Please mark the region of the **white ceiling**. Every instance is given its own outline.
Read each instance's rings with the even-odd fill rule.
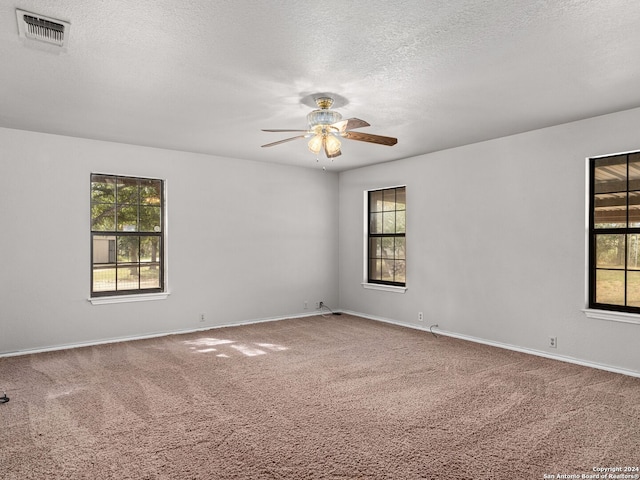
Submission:
[[[201,0],[0,0],[0,126],[269,162],[342,170],[401,158],[640,106],[640,3],[636,0],[331,0],[317,1]],[[266,149],[259,146],[291,135],[261,132],[262,128],[305,129],[312,94],[325,91],[338,95],[335,107],[345,117],[359,117],[372,125],[360,131],[399,138],[393,147],[343,140],[342,155],[333,161],[310,153],[301,139]],[[65,50],[18,36],[15,8],[71,22],[69,42]]]

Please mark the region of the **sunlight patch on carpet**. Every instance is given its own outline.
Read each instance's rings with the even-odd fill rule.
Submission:
[[[274,352],[283,351],[289,348],[278,344],[257,342],[249,345],[245,344],[239,344],[233,340],[204,337],[199,339],[184,341],[183,343],[189,346],[190,350],[199,353],[208,353],[217,352],[221,350],[220,346],[229,347],[235,351],[249,357],[268,354],[268,350]],[[230,358],[230,355],[226,353],[220,353],[215,356],[223,358]]]

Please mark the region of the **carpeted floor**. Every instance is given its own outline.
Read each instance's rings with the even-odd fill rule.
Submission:
[[[0,359],[0,388],[5,388],[12,401],[0,406],[0,479],[514,479],[518,480],[594,474],[594,467],[640,467],[640,379],[471,343],[350,316],[320,316],[220,329],[197,333]]]

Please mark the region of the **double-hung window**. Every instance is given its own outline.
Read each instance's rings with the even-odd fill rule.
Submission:
[[[640,313],[640,152],[630,153],[589,159],[590,178],[589,253],[589,278],[588,307],[594,309],[613,310],[632,313]]]
[[[406,285],[406,252],[405,233],[406,207],[406,186],[397,187],[368,191],[368,279],[369,283],[403,287]]]
[[[143,293],[156,293],[164,291],[164,196],[163,181],[156,179],[97,174],[91,174],[91,252],[92,258],[91,297],[138,294]]]

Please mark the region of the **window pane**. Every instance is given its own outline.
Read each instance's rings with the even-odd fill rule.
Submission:
[[[116,287],[116,267],[107,267],[93,266],[93,276],[92,287],[93,291],[97,292],[108,291],[115,291]]]
[[[395,204],[396,206],[396,200],[395,189],[389,189],[383,191],[383,211],[391,211],[396,209]]]
[[[383,233],[395,233],[395,224],[396,226],[395,219],[395,210],[390,212],[383,212]]]
[[[596,270],[596,285],[595,300],[597,303],[617,305],[624,305],[625,273],[624,271],[607,270]]]
[[[627,305],[629,306],[640,307],[640,272],[636,271],[627,272]]]
[[[95,235],[93,238],[93,264],[112,264],[116,262],[116,237]]]
[[[374,238],[370,238],[369,247],[369,257],[372,258],[378,258],[380,257],[382,253],[381,246],[381,240],[383,240],[379,237],[372,237]]]
[[[629,200],[628,213],[629,217],[628,219],[629,223],[629,227],[640,227],[640,192],[634,191],[636,192],[629,192]]]
[[[623,269],[625,266],[625,236],[617,234],[600,234],[595,236],[596,238],[596,243],[595,247],[596,251],[596,266],[602,268]]]
[[[382,211],[383,201],[383,191],[373,191],[369,193],[369,204],[370,212],[378,212]]]
[[[374,213],[370,214],[370,232],[375,234],[382,233],[383,218],[383,214],[381,213]]]
[[[404,187],[396,189],[396,210],[405,210],[406,208],[406,189],[407,188]]]
[[[382,259],[381,264],[381,280],[388,282],[394,282],[394,264],[393,260]]]
[[[594,228],[622,228],[626,227],[627,217],[627,195],[624,191],[623,193],[614,193],[594,195],[594,202],[595,206],[594,213]]]
[[[155,205],[159,206],[161,203],[162,183],[160,180],[144,179],[140,179],[140,204],[149,205]]]
[[[131,290],[139,288],[139,267],[136,265],[132,266],[125,266],[117,268],[117,286],[118,290]]]
[[[142,237],[140,240],[140,262],[158,262],[160,253],[160,237]]]
[[[404,260],[405,258],[405,238],[401,237],[397,237],[395,240],[395,258],[398,259]]]
[[[91,209],[91,227],[93,231],[113,231],[115,224],[115,204],[92,204]]]
[[[139,209],[140,220],[140,224],[139,231],[144,232],[161,232],[161,208],[154,206],[140,206]]]
[[[396,214],[396,228],[395,233],[405,233],[405,212],[404,210],[402,211],[397,211]]]
[[[395,282],[399,282],[404,283],[406,282],[405,278],[406,262],[403,260],[397,260],[394,266]]]
[[[640,190],[640,153],[629,154],[628,157],[629,164],[628,166],[629,190],[632,191]]]
[[[626,236],[627,246],[627,263],[626,268],[633,270],[640,270],[640,234],[630,234]]]
[[[381,257],[384,258],[389,258],[393,259],[394,257],[394,237],[383,237],[382,240],[382,252]]]
[[[91,180],[91,200],[96,203],[115,203],[115,187],[116,181],[114,177],[99,175],[92,175]]]
[[[120,177],[117,181],[117,203],[122,204],[139,204],[138,187],[138,180],[134,178],[124,178]]]
[[[627,155],[622,155],[618,156],[595,159],[594,182],[595,194],[614,192],[622,192],[627,191]]]
[[[152,265],[145,265],[140,267],[140,288],[146,289],[153,288],[160,288],[160,269],[158,264],[154,264]]]
[[[369,279],[374,280],[382,280],[382,260],[378,259],[371,259],[369,262]]]
[[[139,242],[140,238],[137,236],[119,236],[117,243],[117,258],[119,263],[137,263],[139,260]]]
[[[120,231],[134,232],[137,231],[138,223],[138,209],[137,205],[131,205],[127,206],[119,206],[117,213],[117,230]]]

